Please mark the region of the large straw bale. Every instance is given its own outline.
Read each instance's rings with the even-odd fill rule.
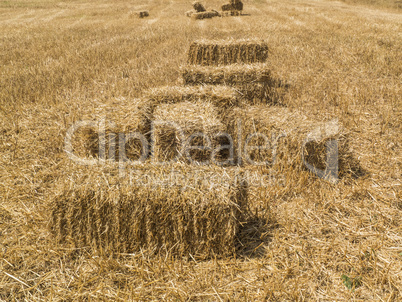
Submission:
[[[349,147],[350,142],[348,132],[340,125],[335,122],[321,122],[308,118],[300,112],[281,107],[254,106],[247,108],[234,108],[228,116],[227,124],[236,148],[236,154],[239,155],[239,143],[241,147],[242,157],[242,164],[263,164],[269,166],[275,165],[281,171],[288,169],[304,170],[303,155],[306,162],[316,168],[322,170],[326,170],[327,156],[328,152],[327,143],[333,140],[337,141],[338,165],[339,177],[355,173],[360,167],[354,158]],[[247,153],[251,161],[246,160],[247,156],[244,147],[248,137],[248,146],[266,146],[266,149],[250,149]],[[266,135],[267,141],[260,135],[249,136],[255,133]]]
[[[228,39],[226,40],[204,40],[194,41],[190,46],[188,57],[188,63],[198,65],[225,65],[237,63],[257,63],[266,62],[268,55],[268,46],[264,41],[249,39],[238,40]]]
[[[154,116],[153,143],[153,160],[160,162],[175,160],[186,161],[194,161],[205,164],[210,163],[213,158],[221,162],[223,154],[219,153],[213,156],[213,151],[225,144],[225,137],[217,136],[220,133],[225,132],[226,128],[220,118],[218,109],[211,103],[202,101],[193,103],[187,102],[172,104],[162,104],[155,109]],[[188,154],[184,152],[188,146],[186,142],[190,137],[198,133],[203,133],[205,136],[196,136],[190,141],[189,145],[194,146],[202,146],[206,147],[209,145],[206,136],[209,137],[211,144],[210,149],[206,150],[191,150]]]
[[[219,108],[229,108],[238,105],[238,96],[236,90],[230,87],[223,85],[195,85],[193,86],[167,86],[150,89],[144,92],[144,97],[149,99],[151,104],[156,105],[164,103],[168,103],[170,104],[188,101],[190,102],[205,101],[211,102],[215,106]]]
[[[193,7],[194,9],[197,13],[201,12],[205,12],[206,11],[205,7],[199,2],[197,1],[193,3]]]
[[[231,256],[235,251],[236,238],[240,224],[244,218],[247,199],[247,186],[237,178],[235,171],[228,171],[222,168],[200,167],[196,170],[188,165],[156,166],[149,164],[135,168],[129,180],[125,181],[119,178],[106,175],[93,169],[91,173],[78,173],[62,184],[52,203],[51,229],[59,243],[72,245],[77,248],[86,248],[107,254],[144,252],[155,253],[169,253],[174,256],[201,259]],[[172,179],[165,185],[166,177]],[[211,182],[212,178],[220,182]]]
[[[190,65],[183,68],[182,75],[185,85],[198,85],[202,84],[213,85],[228,85],[233,87],[238,93],[240,99],[245,100],[249,103],[254,104],[263,102],[266,103],[270,103],[274,100],[271,96],[272,84],[272,80],[270,71],[267,65],[262,63],[258,63],[254,64],[236,64],[225,66],[219,66],[215,67],[207,66],[198,66]]]
[[[241,11],[232,9],[232,10],[223,11],[221,15],[222,17],[237,16],[241,16]]]
[[[83,116],[81,120],[93,122],[95,126],[85,126],[78,129],[74,134],[72,139],[73,151],[75,155],[86,157],[99,157],[99,144],[101,139],[105,141],[104,150],[105,150],[104,159],[118,159],[119,155],[119,134],[126,135],[133,132],[137,132],[149,138],[151,127],[151,119],[152,109],[146,100],[140,99],[134,99],[130,100],[122,98],[114,99],[95,107],[93,111]],[[138,139],[127,140],[125,147],[125,154],[129,159],[136,160],[140,158],[143,153],[143,146]]]

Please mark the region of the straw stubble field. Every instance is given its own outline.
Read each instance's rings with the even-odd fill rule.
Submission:
[[[402,297],[402,186],[401,182],[402,164],[401,38],[402,14],[391,1],[378,1],[374,7],[334,1],[244,1],[244,16],[197,21],[183,16],[190,7],[189,1],[82,1],[0,1],[1,44],[0,58],[0,300],[38,301],[61,300],[198,300],[229,301],[360,300],[399,301]],[[99,201],[97,211],[102,216],[102,206],[115,202],[122,204],[121,211],[144,192],[128,192],[112,184],[117,172],[111,167],[77,167],[63,152],[65,135],[71,124],[88,116],[111,116],[116,123],[115,128],[132,130],[126,119],[141,119],[134,109],[121,117],[108,109],[114,101],[131,109],[137,106],[140,96],[147,95],[150,108],[164,94],[170,95],[160,109],[160,113],[178,100],[191,102],[204,89],[211,97],[211,104],[219,109],[233,106],[232,88],[212,87],[164,88],[158,92],[158,87],[177,86],[187,60],[187,51],[194,40],[228,39],[263,39],[269,45],[268,64],[271,78],[278,83],[274,95],[276,102],[288,108],[247,107],[233,113],[247,117],[244,127],[250,127],[253,115],[262,126],[270,124],[266,112],[301,112],[310,120],[324,122],[337,118],[347,133],[350,151],[359,165],[359,173],[346,173],[337,184],[330,184],[305,170],[279,169],[277,177],[285,178],[285,184],[274,183],[263,188],[250,186],[246,197],[252,218],[238,228],[233,222],[231,192],[209,192],[204,198],[216,211],[210,215],[229,217],[218,221],[229,232],[216,231],[228,244],[221,257],[197,257],[197,253],[214,255],[218,247],[201,232],[192,238],[179,226],[158,241],[172,243],[166,237],[191,238],[178,247],[166,245],[163,251],[148,247],[132,250],[130,242],[110,254],[107,249],[94,252],[81,243],[79,228],[89,229],[90,220],[69,220],[55,232],[68,232],[79,244],[58,243],[50,227],[54,200],[71,200],[70,217],[79,217],[85,198]],[[163,191],[162,196],[153,191],[148,196],[154,203],[140,205],[162,219],[159,225],[179,223],[186,213],[172,201],[176,195],[183,208],[191,211],[188,200],[196,200],[198,195]],[[152,216],[143,216],[145,227],[138,227],[139,245],[144,241],[153,242]],[[148,10],[151,16],[144,19],[132,18],[132,12]],[[169,220],[161,205],[164,201],[178,219]],[[220,1],[209,0],[204,3],[207,9],[219,9]],[[119,220],[109,228],[126,228],[131,222]],[[121,234],[98,230],[98,237]],[[188,257],[176,257],[175,248],[183,248],[180,253]],[[212,230],[206,222],[204,230]]]

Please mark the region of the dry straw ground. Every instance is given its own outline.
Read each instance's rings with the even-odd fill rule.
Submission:
[[[249,16],[195,21],[182,15],[188,9],[189,1],[94,1],[20,0],[0,2],[0,167],[0,300],[36,301],[83,300],[140,300],[293,301],[297,300],[342,301],[400,301],[402,297],[402,186],[401,182],[402,160],[401,45],[402,17],[395,1],[370,1],[373,5],[331,1],[276,1],[248,0],[243,9]],[[65,133],[71,124],[114,98],[135,99],[148,88],[174,85],[187,58],[186,51],[194,39],[225,39],[230,37],[237,39],[251,37],[267,41],[270,51],[268,61],[274,78],[287,84],[276,96],[292,110],[299,110],[311,119],[327,121],[337,117],[348,132],[353,153],[366,172],[362,177],[343,177],[337,185],[331,185],[305,171],[296,174],[283,171],[285,185],[273,184],[264,188],[250,189],[248,199],[258,217],[239,230],[250,242],[238,247],[235,256],[205,261],[173,258],[170,253],[152,254],[146,250],[133,254],[108,255],[58,244],[51,235],[48,223],[51,216],[50,200],[65,189],[62,185],[74,180],[75,170],[90,174],[91,168],[76,168],[63,151]],[[150,17],[145,19],[131,18],[132,12],[149,9]],[[211,0],[204,2],[208,8],[219,8],[222,2]]]

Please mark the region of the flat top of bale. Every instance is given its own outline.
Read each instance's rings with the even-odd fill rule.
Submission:
[[[227,192],[240,185],[239,180],[242,170],[233,167],[201,166],[190,165],[178,162],[165,165],[161,165],[150,163],[145,163],[140,165],[136,165],[127,173],[127,177],[123,178],[119,177],[118,173],[112,174],[104,167],[97,166],[85,167],[80,166],[67,168],[65,173],[70,176],[57,183],[56,195],[69,191],[92,191],[100,193],[104,192],[110,200],[122,194],[134,194],[136,188],[150,193],[148,194],[160,194],[164,192],[168,192],[172,186],[176,187],[183,191],[193,194],[198,194],[205,195],[213,189],[213,194],[222,194],[223,198]],[[213,202],[217,203],[226,203],[230,201],[222,198]]]
[[[256,44],[267,45],[267,44],[264,40],[256,38],[250,38],[238,39],[228,38],[230,39],[215,40],[201,39],[193,41],[192,44],[207,45],[214,45],[225,46],[241,44]]]
[[[144,96],[152,101],[168,101],[173,98],[184,98],[182,99],[191,98],[199,99],[206,98],[237,98],[236,90],[232,88],[225,85],[198,85],[194,86],[166,86],[154,88],[148,90],[144,92]]]
[[[265,63],[261,63],[241,64],[236,63],[228,65],[210,66],[194,65],[189,65],[182,67],[182,71],[189,70],[197,70],[205,72],[214,73],[222,72],[227,73],[240,73],[244,74],[253,73],[259,73],[270,74],[269,64]]]
[[[111,129],[123,131],[137,130],[139,126],[143,124],[145,120],[151,118],[151,108],[146,99],[138,99],[114,98],[102,103],[94,100],[94,108],[90,108],[89,112],[83,115],[82,120],[90,120],[99,122],[103,119],[108,121],[105,126]]]
[[[200,101],[195,103],[185,102],[174,104],[163,104],[159,106],[155,109],[154,115],[155,121],[172,121],[180,125],[186,126],[192,124],[207,126],[216,126],[223,127],[223,125],[219,119],[218,111],[216,107],[209,102],[204,102]]]
[[[233,111],[233,118],[241,118],[245,120],[245,122],[252,122],[256,121],[266,128],[270,128],[284,131],[288,134],[306,133],[312,131],[312,135],[316,137],[321,136],[317,132],[321,131],[325,132],[327,136],[338,135],[338,134],[343,135],[347,132],[340,125],[339,128],[333,123],[327,123],[309,118],[300,112],[283,107],[278,107],[274,106],[270,107],[264,106],[253,106],[248,108],[235,108]]]

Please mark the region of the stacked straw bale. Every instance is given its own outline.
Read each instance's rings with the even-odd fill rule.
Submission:
[[[199,174],[205,177],[200,180],[192,167],[185,165],[157,167],[148,164],[141,167],[137,167],[131,181],[125,184],[120,179],[107,176],[100,172],[80,173],[61,186],[59,191],[52,203],[52,213],[50,225],[53,234],[60,243],[69,243],[78,248],[86,248],[106,254],[123,253],[133,253],[147,250],[152,253],[167,253],[179,257],[191,257],[199,259],[232,256],[235,251],[236,237],[245,212],[247,200],[247,187],[245,183],[238,180],[235,171],[199,167]],[[166,186],[159,182],[169,175],[176,175],[187,182]],[[222,182],[211,188],[209,181],[204,184],[206,174]]]
[[[208,84],[213,85],[227,85],[235,88],[238,93],[240,99],[245,100],[249,103],[253,104],[261,102],[265,102],[267,103],[272,101],[271,94],[272,81],[270,71],[266,64],[260,63],[255,64],[235,64],[224,66],[210,67],[212,66],[188,66],[183,69],[182,76],[185,84],[190,85]]]
[[[187,162],[195,161],[201,164],[210,163],[212,156],[212,150],[216,149],[224,143],[224,138],[215,135],[225,132],[226,128],[221,121],[218,109],[209,102],[202,101],[200,102],[183,102],[175,104],[162,104],[155,109],[154,116],[153,143],[153,160],[159,162],[165,162],[175,160]],[[187,156],[184,150],[189,146],[185,143],[190,136],[201,132],[211,140],[211,149],[205,150],[191,150]],[[190,141],[190,146],[202,146],[206,147],[209,145],[205,137],[197,136]],[[215,160],[221,160],[221,154],[216,154]],[[192,158],[189,161],[188,157]]]
[[[353,173],[360,168],[357,162],[353,157],[349,145],[349,136],[346,130],[341,127],[338,129],[329,123],[319,122],[313,119],[308,118],[299,112],[289,110],[288,108],[278,107],[255,106],[247,108],[235,108],[228,116],[228,129],[230,129],[238,154],[239,140],[242,147],[242,158],[245,159],[244,148],[245,141],[250,134],[259,133],[266,135],[268,139],[267,149],[255,150],[248,151],[249,157],[252,161],[261,163],[265,161],[270,165],[275,157],[275,166],[282,170],[297,170],[304,169],[304,165],[302,161],[302,153],[306,162],[321,170],[325,170],[327,157],[327,142],[335,139],[338,143],[338,165],[339,177],[343,177],[347,174]],[[250,140],[248,146],[258,146],[265,145],[265,140],[260,136],[256,136]],[[309,137],[313,139],[305,144],[305,140]],[[241,129],[240,136],[238,130],[239,124],[240,120]],[[243,164],[248,165],[247,161],[243,161]]]
[[[105,145],[105,159],[114,159],[118,160],[119,154],[119,133],[125,135],[134,132],[138,132],[149,138],[151,127],[152,108],[149,103],[141,99],[127,100],[122,98],[112,100],[95,108],[91,113],[83,116],[81,120],[86,121],[91,121],[98,126],[92,127],[85,126],[79,129],[75,132],[72,139],[73,151],[77,156],[92,157],[99,157],[99,141],[104,139]],[[143,146],[139,140],[133,139],[128,141],[125,146],[125,153],[127,157],[132,160],[138,160],[143,154]],[[101,125],[102,121],[104,121],[104,125]]]
[[[230,108],[238,105],[238,96],[236,90],[230,87],[223,85],[193,85],[191,86],[168,86],[150,89],[144,92],[144,97],[149,100],[149,102],[155,106],[164,103],[173,104],[187,101],[189,102],[208,101],[218,108]]]
[[[248,64],[265,62],[268,56],[268,47],[265,42],[256,40],[219,40],[217,41],[201,40],[200,41],[196,41],[191,44],[188,55],[188,63],[196,65],[225,65],[237,63],[244,63]]]

